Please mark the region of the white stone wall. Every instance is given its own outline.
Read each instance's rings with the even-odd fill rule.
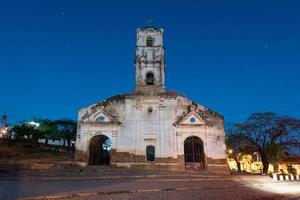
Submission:
[[[121,123],[119,127],[108,125],[106,126],[94,124],[83,124],[79,123],[77,143],[76,148],[83,151],[88,151],[89,143],[92,137],[101,134],[105,135],[112,140],[112,148],[117,150],[117,152],[128,152],[137,155],[145,155],[146,145],[155,145],[156,157],[164,158],[171,157],[175,158],[179,155],[184,155],[184,140],[190,136],[198,136],[203,142],[205,155],[210,158],[215,159],[226,159],[225,151],[224,134],[223,121],[218,118],[217,124],[213,126],[187,127],[175,127],[174,124],[183,113],[188,113],[188,107],[193,103],[189,100],[180,96],[176,98],[169,98],[157,96],[137,96],[133,95],[118,103],[113,103],[113,107],[115,108],[118,118]],[[79,121],[81,121],[82,113],[87,112],[91,107],[80,111],[79,116]],[[147,112],[150,106],[152,109],[152,113]],[[203,105],[198,107],[204,109]]]
[[[64,145],[64,141],[61,139],[54,139],[56,140],[49,139],[47,142],[46,139],[39,139],[38,142],[41,143],[46,144],[46,141],[48,145],[62,146]],[[72,145],[73,144],[76,142],[74,140],[71,140],[71,147]],[[66,146],[68,145],[66,140],[65,142],[65,146]]]
[[[165,66],[164,59],[163,36],[163,29],[157,29],[149,28],[147,29],[137,29],[137,40],[135,54],[136,54],[135,65],[135,70],[136,86],[139,91],[143,91],[144,90],[139,90],[141,86],[142,87],[146,86],[146,75],[148,72],[152,72],[154,76],[154,86],[160,86],[164,89],[165,81]],[[150,37],[154,40],[153,46],[147,46],[147,38]]]
[[[183,125],[179,122],[181,118],[189,113],[189,107],[194,103],[190,100],[182,96],[174,94],[170,95],[165,93],[165,67],[163,41],[163,29],[147,28],[137,30],[136,57],[135,62],[136,82],[135,93],[112,98],[80,110],[78,116],[78,131],[76,143],[76,150],[80,151],[83,156],[88,155],[90,140],[97,135],[104,135],[108,137],[112,140],[112,148],[118,152],[123,152],[138,155],[146,155],[146,145],[155,145],[155,156],[159,158],[175,158],[184,155],[184,140],[190,136],[197,136],[203,141],[204,151],[207,158],[216,159],[226,159],[225,149],[223,121],[222,117],[200,105],[196,105],[197,109],[206,113],[208,118],[204,120],[199,117],[197,122],[205,122],[205,124],[190,125],[188,122],[190,118],[186,119]],[[105,123],[96,122],[98,117],[96,113],[102,113],[101,108],[103,112],[112,114]],[[151,71],[154,76],[154,85],[146,85],[146,74]],[[151,46],[147,46],[147,37],[153,38],[155,43]],[[151,106],[152,112],[147,112]]]
[[[210,127],[202,126],[204,127],[194,128],[180,128],[176,129],[177,143],[178,152],[176,153],[179,155],[183,155],[184,153],[184,143],[185,139],[191,136],[196,136],[200,138],[203,141],[204,149],[205,156],[214,159],[225,159],[226,157],[226,146],[224,140],[224,130],[218,129],[219,128]]]
[[[162,29],[147,28],[145,29],[137,29],[137,46],[146,46],[146,43],[147,37],[151,36],[154,40],[154,46],[163,46],[163,36],[164,30]]]
[[[117,148],[117,140],[116,142],[117,135],[118,131],[119,133],[119,128],[117,127],[100,127],[96,125],[79,125],[78,130],[76,141],[76,150],[81,150],[87,152],[89,151],[89,146],[91,139],[95,136],[100,135],[104,135],[111,139],[112,141],[112,148]]]

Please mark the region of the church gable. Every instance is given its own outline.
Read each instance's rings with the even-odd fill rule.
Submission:
[[[205,123],[203,119],[195,112],[194,111],[190,111],[187,115],[180,120],[178,121],[178,125],[204,125]]]
[[[200,113],[198,109],[196,104],[191,104],[189,108],[189,112],[186,114],[184,113],[174,125],[177,126],[199,126],[206,125],[206,121],[199,115]]]
[[[203,119],[193,111],[186,115],[183,119],[182,119],[180,124],[185,125],[204,125],[205,123]]]
[[[96,112],[86,119],[83,121],[88,122],[92,122],[101,123],[106,124],[104,123],[112,124],[119,123],[118,120],[117,120],[113,117],[106,111],[102,108],[100,109]]]
[[[95,121],[99,122],[106,123],[111,121],[110,117],[103,112],[101,111],[97,113],[93,116],[94,120]]]

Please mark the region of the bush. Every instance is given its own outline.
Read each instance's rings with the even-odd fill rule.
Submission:
[[[287,165],[287,169],[289,174],[296,175],[297,175],[297,169],[293,168],[292,165]]]

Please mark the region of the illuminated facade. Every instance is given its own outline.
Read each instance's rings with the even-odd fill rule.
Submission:
[[[81,109],[78,116],[78,130],[76,142],[76,162],[81,166],[94,165],[111,165],[119,167],[171,169],[199,169],[223,173],[228,173],[225,150],[223,117],[217,113],[177,93],[165,91],[165,63],[163,37],[164,30],[148,27],[143,29],[137,29],[137,40],[135,52],[135,76],[136,82],[134,92],[115,96]]]

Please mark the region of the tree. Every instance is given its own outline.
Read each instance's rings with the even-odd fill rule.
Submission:
[[[226,145],[228,149],[227,151],[228,155],[228,157],[234,159],[237,165],[237,170],[240,171],[241,171],[241,168],[239,160],[241,155],[242,156],[245,153],[242,148],[243,146],[234,134],[230,133],[228,137],[226,139]]]
[[[280,116],[274,113],[270,112],[264,112],[262,113],[254,113],[248,117],[244,123],[238,123],[233,126],[228,132],[227,139],[227,144],[238,152],[252,153],[257,152],[260,154],[262,160],[264,173],[268,173],[268,167],[269,163],[273,163],[282,159],[285,153],[286,152],[295,148],[300,148],[300,120],[287,116]]]
[[[14,126],[12,130],[16,133],[16,139],[24,142],[24,145],[29,144],[33,144],[31,143],[38,145],[38,140],[44,137],[44,133],[41,131],[36,127],[29,124],[25,122],[24,121],[21,125],[15,126]]]
[[[71,147],[71,141],[76,139],[77,125],[77,123],[73,120],[68,120],[64,119],[60,120],[54,121],[54,125],[55,124],[57,128],[60,133],[60,137],[63,141],[63,146],[65,146],[67,141],[68,148],[69,147]]]
[[[42,133],[43,131],[44,140],[45,138],[45,143],[48,144],[48,140],[55,139],[59,139],[59,133],[58,129],[53,121],[46,119],[44,120],[40,120],[40,124],[38,128]]]

